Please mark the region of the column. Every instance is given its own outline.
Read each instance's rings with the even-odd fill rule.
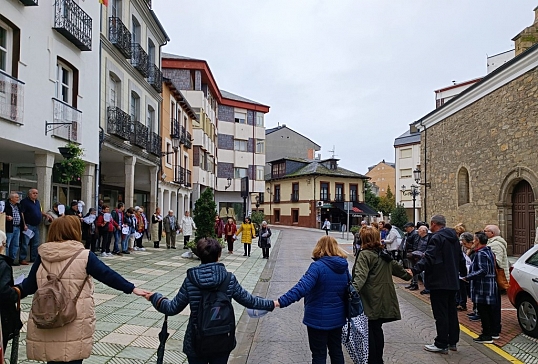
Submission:
[[[88,211],[90,207],[95,207],[95,190],[94,186],[95,164],[86,164],[84,172],[81,178],[81,200],[85,202],[84,212]]]
[[[161,213],[163,213],[163,191],[159,186],[157,194],[158,198],[157,202],[157,206],[161,208]]]
[[[133,207],[134,199],[134,178],[135,172],[136,156],[124,156],[125,168],[125,191],[124,202],[126,207]]]
[[[149,213],[153,214],[157,206],[157,200],[158,180],[157,175],[158,171],[158,167],[156,166],[151,166],[153,167],[149,167],[150,179],[150,190],[149,207],[150,211]]]
[[[37,188],[39,193],[38,198],[41,204],[42,210],[46,211],[52,207],[52,173],[54,165],[55,157],[54,153],[45,153],[43,154],[35,154],[35,162],[37,178]],[[41,224],[40,231],[40,237],[41,243],[45,241],[46,237],[46,232],[44,224]]]

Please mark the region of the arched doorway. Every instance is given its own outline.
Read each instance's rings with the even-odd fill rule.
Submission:
[[[513,255],[523,255],[534,243],[534,238],[535,232],[534,227],[535,223],[534,194],[531,186],[526,180],[522,180],[514,186],[512,194],[512,217],[513,221],[512,226],[513,248]]]

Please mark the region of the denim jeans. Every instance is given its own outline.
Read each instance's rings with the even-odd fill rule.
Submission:
[[[130,234],[125,234],[127,235],[122,235],[121,247],[122,252],[124,252],[128,251],[128,245]]]
[[[30,261],[34,261],[38,255],[38,248],[40,244],[39,226],[27,225],[28,229],[34,232],[34,236],[30,239],[27,235],[23,234],[24,236],[24,242],[20,248],[20,254],[19,261],[27,260],[28,254],[28,249],[30,249]]]
[[[7,238],[7,243],[6,256],[8,256],[14,260],[17,260],[16,257],[18,254],[19,249],[20,231],[20,227],[15,227],[14,225],[12,233],[8,233],[6,234]]]
[[[118,245],[122,243],[122,236],[121,229],[116,229],[114,232],[114,247],[113,251],[115,252],[119,252],[121,247]]]
[[[312,364],[325,364],[327,356],[327,348],[329,352],[329,356],[331,360],[331,364],[344,364],[344,359],[341,340],[342,328],[338,328],[330,330],[323,330],[307,327],[309,345],[312,355]]]

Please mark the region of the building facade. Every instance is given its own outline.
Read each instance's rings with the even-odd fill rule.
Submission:
[[[162,142],[159,125],[161,111],[162,95],[161,48],[169,39],[152,9],[150,1],[138,0],[109,0],[108,6],[103,8],[101,15],[101,57],[99,106],[102,146],[100,158],[99,196],[106,204],[114,206],[119,202],[124,202],[128,206],[143,206],[146,210],[153,211],[157,204],[157,181],[162,151]]]
[[[38,188],[39,198],[45,211],[55,202],[66,204],[75,199],[84,201],[88,207],[95,199],[95,168],[99,161],[98,141],[99,131],[99,119],[98,100],[99,80],[95,75],[99,74],[99,25],[100,3],[91,1],[78,4],[71,0],[43,1],[25,0],[21,1],[3,1],[0,11],[0,198],[5,199],[12,190],[25,197],[29,188]],[[77,143],[84,151],[82,158],[86,163],[85,171],[79,180],[60,184],[55,165],[63,159],[58,150],[69,142]]]
[[[406,211],[409,221],[421,221],[421,200],[419,196],[415,196],[415,202],[413,210],[413,197],[411,193],[413,186],[417,186],[416,190],[420,193],[421,189],[414,179],[413,171],[420,168],[421,153],[420,142],[420,133],[417,131],[412,133],[408,131],[395,139],[394,145],[395,151],[395,161],[396,185],[397,191],[394,192],[396,204],[402,204]]]
[[[368,167],[368,171],[365,175],[370,178],[370,183],[375,184],[379,189],[378,196],[385,196],[389,187],[393,194],[396,194],[396,181],[395,164],[383,160],[377,164],[373,166]]]

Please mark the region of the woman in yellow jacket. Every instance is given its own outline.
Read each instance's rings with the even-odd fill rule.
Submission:
[[[256,237],[255,227],[252,223],[250,218],[246,217],[243,223],[236,233],[237,236],[242,232],[241,241],[244,245],[244,256],[250,256],[251,249],[252,239]]]

